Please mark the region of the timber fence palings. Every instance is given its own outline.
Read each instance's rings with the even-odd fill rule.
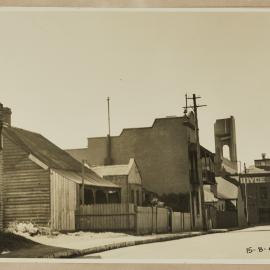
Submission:
[[[129,206],[128,213],[125,208],[127,206],[123,204],[97,204],[95,205],[81,205],[79,209],[76,214],[76,221],[77,229],[83,230],[100,231],[134,231],[135,222],[134,221],[135,218],[134,205],[130,204]]]
[[[129,232],[142,235],[145,234],[159,233],[180,232],[191,230],[190,223],[190,214],[188,213],[172,212],[166,208],[162,207],[148,207],[134,206],[134,204],[129,204],[129,207],[125,204],[97,204],[95,205],[81,205],[79,209],[76,212],[76,230],[97,231],[118,231]]]

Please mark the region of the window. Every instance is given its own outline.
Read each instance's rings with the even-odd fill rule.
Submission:
[[[268,196],[267,187],[263,186],[261,187],[260,188],[260,199],[265,200],[269,197]]]

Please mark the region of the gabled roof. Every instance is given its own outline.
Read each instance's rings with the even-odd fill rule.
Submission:
[[[238,186],[234,184],[222,177],[216,177],[217,187],[217,198],[222,199],[226,199],[233,200],[238,199]]]
[[[134,162],[135,162],[133,158],[131,158],[128,164],[114,165],[96,166],[91,167],[92,170],[102,177],[105,176],[113,176],[128,175],[131,169]]]
[[[80,162],[75,159],[66,152],[51,142],[40,134],[29,131],[22,129],[8,126],[3,128],[3,135],[5,136],[13,142],[18,145],[28,153],[33,155],[45,164],[50,168],[55,169],[75,172],[79,178],[81,175],[82,166]],[[85,166],[85,177],[91,180],[97,186],[101,186],[118,187],[118,186],[102,178],[90,169]]]

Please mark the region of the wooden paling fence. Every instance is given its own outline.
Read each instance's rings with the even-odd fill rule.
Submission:
[[[191,231],[190,213],[172,212],[172,231],[173,233],[185,231]]]
[[[76,218],[76,229],[84,230],[99,231],[134,231],[135,227],[135,213],[133,204],[98,204],[94,205],[81,205],[79,209],[75,212]]]
[[[137,207],[136,210],[136,233],[139,234],[160,233],[165,233],[170,231],[169,224],[169,213],[168,209],[164,208],[154,207]]]
[[[79,209],[76,212],[76,230],[103,231],[126,231],[138,234],[162,233],[188,231],[191,230],[190,221],[190,213],[171,212],[167,208],[155,207],[137,207],[132,204],[98,204],[94,205],[81,205]]]

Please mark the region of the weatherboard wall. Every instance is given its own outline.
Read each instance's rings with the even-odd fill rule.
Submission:
[[[75,230],[75,212],[77,204],[77,184],[54,171],[55,170],[51,170],[50,178],[51,188],[51,228],[56,230],[67,231],[71,231]]]
[[[4,191],[3,198],[3,206],[4,226],[7,227],[9,222],[20,221],[31,221],[37,224],[46,226],[50,220],[50,172],[41,167],[31,160],[29,158],[29,154],[22,148],[4,136],[3,143],[3,187]]]

